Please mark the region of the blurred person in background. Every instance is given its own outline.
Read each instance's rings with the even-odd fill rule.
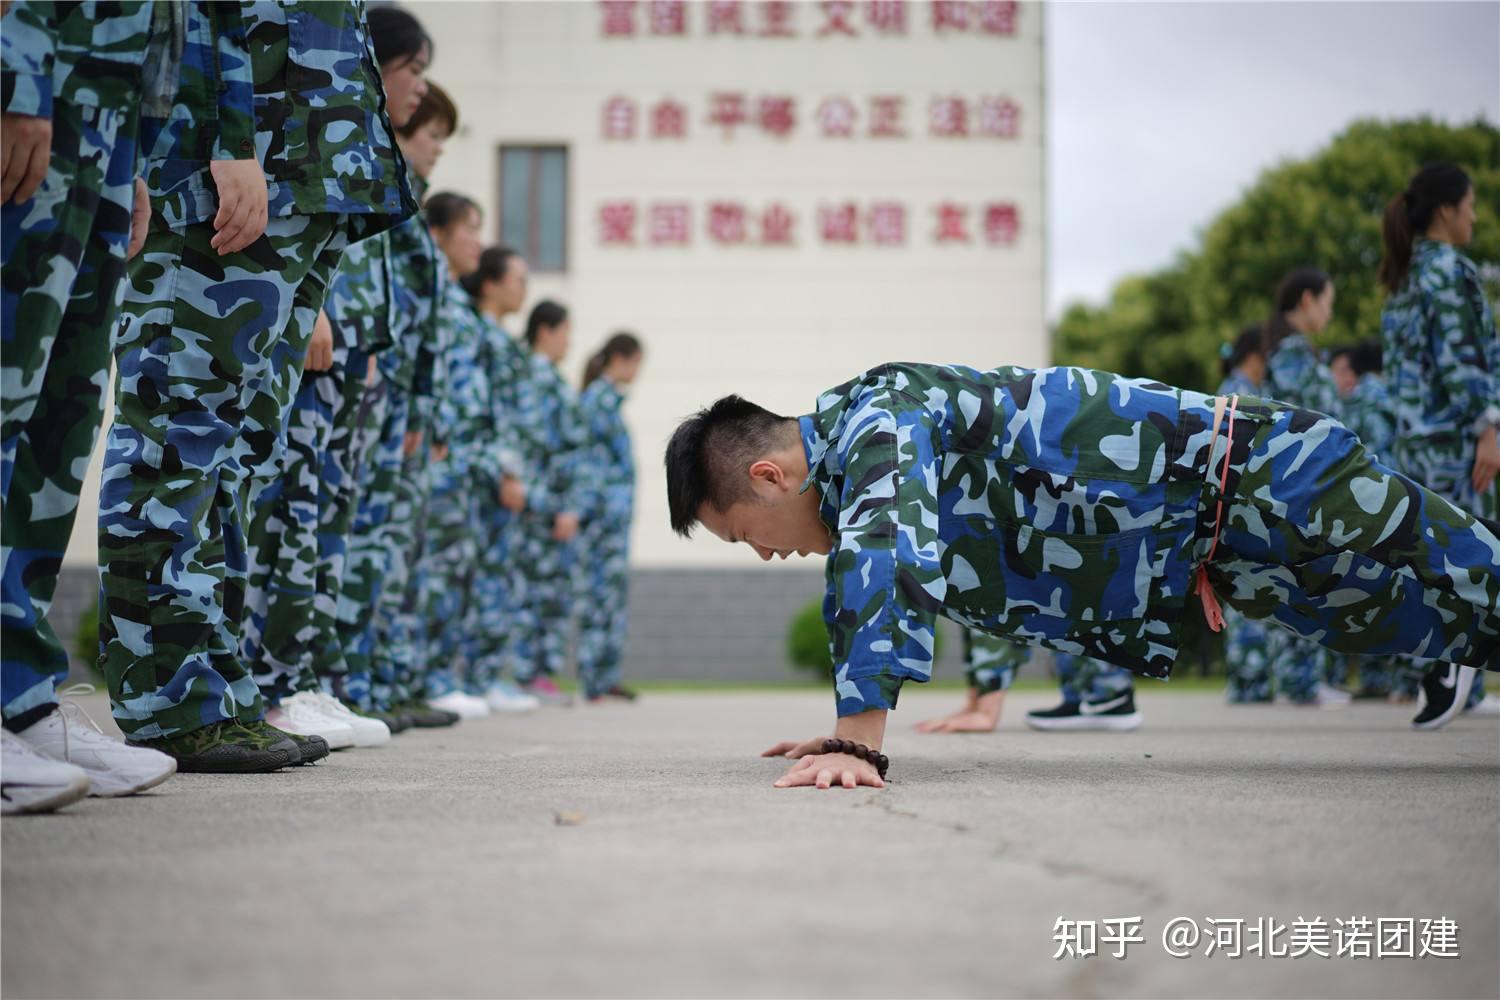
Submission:
[[[580,481],[583,485],[578,550],[578,662],[580,687],[590,703],[607,699],[635,700],[635,693],[621,684],[621,669],[628,627],[629,539],[634,510],[635,470],[630,432],[620,410],[646,356],[639,337],[622,331],[610,337],[587,361],[578,404],[586,437],[580,460]]]
[[[1259,395],[1339,418],[1340,409],[1332,375],[1319,356],[1311,338],[1325,330],[1332,318],[1335,295],[1335,284],[1326,272],[1305,266],[1285,274],[1276,288],[1272,313],[1262,328],[1262,342],[1267,371],[1264,385]],[[1342,661],[1317,644],[1275,627],[1266,629],[1266,649],[1275,680],[1276,700],[1300,705],[1339,709],[1350,704],[1349,694],[1332,683],[1342,669]]]
[[[1395,414],[1395,437],[1391,458],[1395,467],[1461,508],[1479,517],[1497,517],[1497,478],[1500,463],[1500,336],[1476,266],[1460,249],[1470,243],[1476,218],[1474,188],[1466,171],[1452,163],[1433,163],[1423,166],[1388,204],[1383,219],[1384,254],[1379,277],[1389,295],[1381,318],[1384,365]],[[1424,726],[1433,710],[1433,686],[1455,677],[1448,664],[1426,670],[1421,682],[1428,704],[1413,721]],[[1500,710],[1494,699],[1484,699],[1482,681],[1477,677],[1468,703],[1488,714]]]

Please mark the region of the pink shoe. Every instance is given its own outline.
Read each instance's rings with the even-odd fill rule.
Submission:
[[[534,678],[529,684],[523,686],[524,690],[535,697],[545,705],[571,705],[573,698],[560,689],[551,675],[543,673]]]

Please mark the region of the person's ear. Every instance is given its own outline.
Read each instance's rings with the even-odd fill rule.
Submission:
[[[775,488],[780,487],[786,478],[785,473],[777,463],[768,459],[764,459],[753,462],[749,468],[749,475],[754,482]]]

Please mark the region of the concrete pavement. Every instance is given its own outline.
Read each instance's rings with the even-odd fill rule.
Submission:
[[[0,827],[5,997],[418,996],[1186,996],[1492,997],[1500,995],[1500,720],[1464,718],[1437,735],[1407,730],[1411,709],[1362,704],[1341,712],[1260,706],[1228,707],[1215,695],[1176,693],[1141,684],[1146,726],[1134,734],[1038,734],[1022,729],[1021,713],[1052,702],[1051,695],[1014,694],[996,735],[919,737],[909,725],[952,706],[956,693],[908,691],[887,741],[894,783],[885,791],[772,790],[783,764],[755,757],[774,740],[827,732],[832,697],[805,693],[648,695],[636,706],[582,707],[401,735],[389,748],[341,752],[315,767],[250,777],[178,776],[154,792],[123,800],[90,799],[54,816],[7,818]],[[1245,919],[1449,917],[1458,924],[1460,959],[1248,958],[1167,956],[1160,937],[1169,919]],[[1126,958],[1053,959],[1056,919],[1093,920],[1140,915],[1145,943],[1129,945]],[[87,705],[102,724],[109,714],[97,697]]]

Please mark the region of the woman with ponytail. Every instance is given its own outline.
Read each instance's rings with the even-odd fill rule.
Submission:
[[[543,300],[531,309],[525,331],[525,341],[530,350],[529,399],[515,414],[514,433],[524,471],[525,503],[515,521],[511,543],[511,585],[514,625],[505,653],[515,681],[544,704],[567,704],[570,700],[557,686],[555,678],[563,668],[574,599],[573,576],[583,497],[587,488],[579,469],[585,440],[575,391],[563,378],[558,368],[570,347],[571,327],[568,309],[555,301]]]
[[[1259,395],[1339,418],[1340,409],[1332,374],[1320,358],[1310,338],[1323,331],[1331,320],[1335,294],[1334,284],[1328,273],[1306,266],[1287,273],[1277,286],[1271,315],[1262,329],[1262,343],[1267,365],[1266,378]],[[1277,697],[1295,704],[1336,708],[1349,704],[1350,695],[1329,682],[1339,670],[1339,663],[1323,646],[1280,629],[1268,629],[1266,635],[1266,652],[1275,674]]]
[[[1496,479],[1500,467],[1500,335],[1474,263],[1458,249],[1471,241],[1475,216],[1475,194],[1467,173],[1452,163],[1432,163],[1422,167],[1386,207],[1383,228],[1385,252],[1379,276],[1389,295],[1382,317],[1383,360],[1397,425],[1391,463],[1400,471],[1469,512],[1492,520],[1500,516]],[[1482,686],[1477,678],[1469,704],[1483,700]]]
[[[619,682],[627,626],[628,546],[632,518],[635,475],[630,435],[620,413],[626,389],[632,384],[644,359],[643,345],[633,333],[615,333],[591,356],[585,368],[579,407],[587,439],[581,463],[581,480],[587,484],[581,511],[580,549],[584,557],[578,573],[580,637],[578,651],[580,685],[587,699],[593,703],[608,697],[633,701],[635,694]]]

